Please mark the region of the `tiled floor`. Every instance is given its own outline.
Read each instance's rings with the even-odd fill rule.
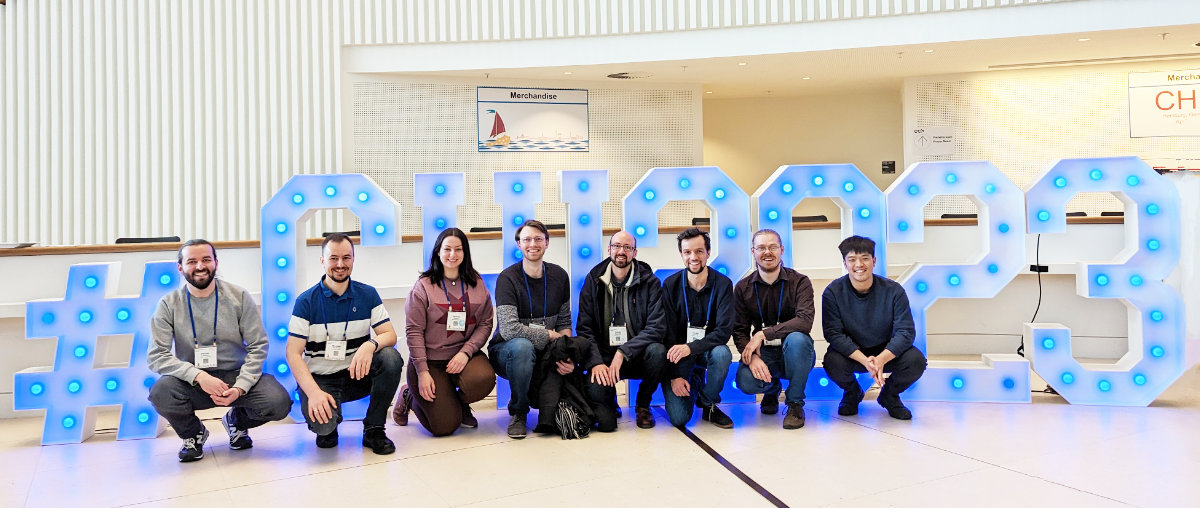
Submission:
[[[678,430],[669,426],[660,407],[655,430],[635,429],[628,410],[618,432],[576,441],[534,436],[518,442],[504,436],[507,414],[497,410],[477,409],[482,425],[447,438],[431,439],[419,426],[387,427],[399,450],[382,458],[360,448],[361,426],[356,422],[343,423],[339,448],[319,451],[302,424],[271,424],[252,431],[256,446],[248,451],[230,451],[218,421],[206,422],[212,433],[204,460],[184,465],[175,460],[179,442],[170,432],[154,440],[115,441],[113,432],[100,433],[81,445],[39,446],[40,417],[0,421],[0,506],[219,506],[223,507],[320,506],[770,506],[770,502]],[[1198,506],[1200,499],[1191,486],[1200,473],[1200,405],[1185,387],[1184,398],[1161,400],[1148,408],[1112,408],[1065,405],[1058,397],[1035,394],[1033,404],[911,403],[916,417],[911,423],[893,420],[869,399],[858,417],[836,417],[836,401],[809,402],[806,427],[795,432],[779,429],[782,416],[761,416],[753,404],[726,405],[738,427],[729,432],[694,419],[689,429],[713,450],[771,494],[791,506]]]

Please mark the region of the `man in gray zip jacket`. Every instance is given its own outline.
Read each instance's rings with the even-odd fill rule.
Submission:
[[[292,403],[283,387],[269,374],[262,373],[268,345],[257,305],[245,289],[216,278],[217,262],[215,247],[205,240],[195,239],[184,242],[178,253],[178,268],[186,282],[183,288],[167,294],[160,301],[152,320],[153,339],[148,355],[149,368],[162,376],[151,388],[149,399],[158,413],[167,420],[184,443],[178,454],[180,462],[191,462],[203,458],[203,446],[210,433],[196,416],[195,411],[221,406],[231,407],[221,421],[230,437],[230,449],[239,450],[250,448],[252,443],[247,431],[268,422],[286,418]]]

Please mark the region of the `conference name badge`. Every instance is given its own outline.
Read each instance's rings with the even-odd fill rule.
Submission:
[[[465,311],[449,311],[447,317],[447,331],[465,332],[467,319]]]
[[[213,346],[198,347],[194,349],[195,354],[196,366],[201,369],[217,368],[217,349],[215,345]]]
[[[347,341],[329,340],[326,342],[325,353],[326,359],[340,361],[346,359],[347,345]]]
[[[609,342],[610,346],[621,346],[628,342],[628,331],[622,326],[609,327]]]
[[[705,335],[705,329],[699,327],[689,326],[687,330],[687,343],[691,343],[702,339]]]

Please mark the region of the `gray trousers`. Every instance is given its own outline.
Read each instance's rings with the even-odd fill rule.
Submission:
[[[163,376],[151,387],[149,399],[156,411],[168,421],[178,436],[183,440],[202,433],[203,424],[195,414],[197,410],[211,409],[217,406],[210,396],[197,385],[193,385],[173,376]],[[231,404],[232,419],[237,429],[245,430],[287,417],[291,407],[291,400],[281,385],[269,374],[263,374],[255,385]],[[214,371],[207,372],[232,387],[240,371]]]

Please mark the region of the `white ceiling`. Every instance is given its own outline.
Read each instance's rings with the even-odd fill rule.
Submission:
[[[594,83],[613,73],[624,72],[649,73],[653,76],[634,80],[639,83],[700,84],[707,93],[706,98],[819,95],[861,90],[899,90],[905,78],[911,77],[1031,67],[1052,67],[1140,61],[1188,60],[1180,65],[1196,65],[1200,59],[1200,24],[1183,25],[1098,32],[950,42],[921,45],[876,47],[736,57],[597,65],[463,70],[420,73],[424,76],[443,76],[478,79],[487,76],[497,79],[575,81]]]

